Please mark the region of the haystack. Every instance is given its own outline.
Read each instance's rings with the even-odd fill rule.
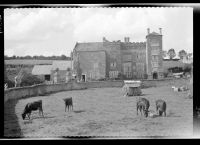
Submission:
[[[141,87],[141,81],[124,81],[124,85],[122,89],[125,96],[138,96],[142,94]]]

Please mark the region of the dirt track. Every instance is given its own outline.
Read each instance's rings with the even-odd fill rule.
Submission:
[[[155,99],[164,99],[167,103],[167,117],[146,118],[136,115],[136,97],[123,97],[121,88],[98,88],[83,90],[61,92],[47,96],[39,96],[31,98],[18,100],[17,102],[8,102],[5,106],[4,132],[5,136],[41,137],[82,136],[101,136],[99,137],[108,136],[123,137],[160,136],[183,137],[190,137],[193,133],[193,115],[192,110],[193,100],[186,97],[187,92],[173,92],[170,85],[167,85],[153,88],[142,89],[143,95],[142,97],[149,99],[150,103],[150,110],[155,110]],[[43,109],[45,118],[39,117],[38,111],[32,113],[32,121],[23,121],[21,117],[22,112],[26,103],[39,99],[43,99]],[[68,112],[64,112],[64,102],[62,99],[68,97],[73,97],[74,111]]]

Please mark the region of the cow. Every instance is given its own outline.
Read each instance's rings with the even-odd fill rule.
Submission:
[[[65,113],[66,111],[66,107],[68,107],[68,112],[70,108],[73,110],[73,104],[72,97],[68,98],[63,99],[65,103]]]
[[[149,100],[145,99],[147,98],[142,98],[140,96],[137,100],[137,105],[136,103],[137,107],[137,116],[138,114],[138,108],[140,111],[142,116],[142,111],[143,113],[143,114],[146,118],[148,115],[149,110],[148,112],[148,110],[150,106]]]
[[[30,102],[32,103],[27,103],[24,110],[22,114],[22,119],[24,120],[26,116],[27,115],[30,120],[30,118],[31,112],[34,111],[39,110],[39,114],[40,116],[42,112],[42,115],[44,118],[42,104],[42,100],[37,100],[39,101]]]
[[[166,108],[167,106],[165,101],[160,99],[158,100],[156,100],[156,111],[158,115],[159,113],[159,116],[162,116],[163,112],[165,117],[166,115]]]

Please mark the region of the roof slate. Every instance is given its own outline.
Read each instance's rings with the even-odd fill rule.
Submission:
[[[50,75],[51,73],[52,65],[36,65],[33,67],[32,74],[35,75]]]
[[[70,62],[72,61],[53,61],[52,68],[52,70],[56,70],[58,68],[60,70],[67,70],[67,68],[71,68],[72,63]]]

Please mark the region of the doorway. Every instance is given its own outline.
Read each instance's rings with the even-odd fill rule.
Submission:
[[[155,72],[153,74],[153,79],[158,79],[158,74],[159,73]]]
[[[86,82],[86,74],[82,74],[81,78],[82,82]]]

